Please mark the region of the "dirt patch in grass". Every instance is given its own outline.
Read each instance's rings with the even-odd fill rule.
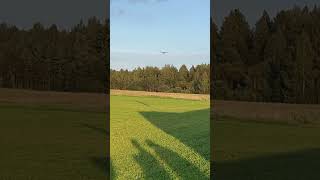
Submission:
[[[174,98],[181,99],[200,100],[209,100],[210,98],[210,96],[205,94],[191,94],[177,93],[173,93],[155,92],[138,91],[120,90],[111,90],[111,95],[116,95],[135,96],[152,96],[159,97]]]
[[[97,93],[77,93],[65,92],[43,91],[26,90],[18,89],[10,89],[0,88],[0,104],[13,104],[17,105],[17,104],[25,106],[26,105],[38,106],[39,105],[54,105],[66,107],[73,107],[91,109],[106,111],[108,99],[109,98],[107,94]]]
[[[285,123],[306,124],[311,124],[320,123],[320,105],[296,104],[269,103],[247,102],[233,101],[229,101],[213,100],[212,104],[213,106],[212,110],[213,112],[213,120],[218,120],[219,117],[223,116],[234,117],[238,119],[254,120],[265,121],[269,121]]]

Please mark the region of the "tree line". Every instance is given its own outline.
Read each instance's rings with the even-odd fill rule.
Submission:
[[[238,9],[232,10],[228,16],[226,16],[220,28],[211,20],[211,66],[212,70],[211,77],[213,83],[211,85],[213,99],[256,101],[290,103],[320,103],[320,8],[316,7],[310,9],[307,7],[302,8],[298,7],[280,11],[272,20],[265,10],[262,15],[253,27],[250,27],[245,17]]]
[[[87,23],[80,22],[69,30],[63,29],[58,29],[56,25],[45,27],[40,23],[36,23],[28,30],[4,23],[0,24],[0,87],[43,90],[66,91],[105,92],[109,89],[109,81],[112,88],[119,89],[140,90],[166,92],[209,93],[210,89],[210,67],[212,81],[211,86],[212,97],[216,99],[293,103],[320,103],[320,8],[294,7],[295,8],[280,11],[272,20],[265,10],[253,28],[248,23],[245,17],[238,9],[232,10],[219,28],[211,18],[211,66],[204,64],[189,68],[182,66],[178,69],[173,66],[167,65],[161,68],[153,67],[138,68],[132,71],[124,70],[111,70],[111,83],[109,79],[109,41],[109,19],[101,22],[95,17],[89,19]]]
[[[186,65],[182,65],[179,69],[172,65],[166,65],[161,68],[148,66],[146,67],[139,67],[131,71],[122,69],[118,70],[111,70],[111,77],[110,77],[112,89],[131,90],[151,91],[156,92],[168,92],[183,93],[210,94],[210,65],[206,64],[200,64],[202,65],[192,66],[189,70]]]
[[[59,28],[54,24],[45,28],[41,23],[35,23],[31,29],[21,29],[13,25],[5,23],[0,24],[0,87],[7,88],[17,88],[41,90],[66,91],[105,92],[108,90],[109,66],[109,19],[102,22],[95,17],[88,19],[87,24],[82,21],[69,29],[63,29]]]

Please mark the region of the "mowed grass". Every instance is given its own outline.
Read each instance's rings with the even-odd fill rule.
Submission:
[[[320,165],[320,126],[316,124],[303,124],[276,122],[272,121],[270,122],[250,119],[243,119],[228,117],[221,117],[218,121],[214,119],[213,128],[213,136],[212,140],[213,146],[213,153],[214,179],[233,180],[233,179],[242,180],[314,180],[320,179],[319,169]]]
[[[118,96],[111,96],[111,110],[110,129],[111,145],[110,149],[111,157],[111,175],[112,179],[209,179],[210,169],[210,150],[209,101],[189,100],[154,97],[137,97],[117,95]]]
[[[104,95],[75,94],[71,93],[55,93],[51,92],[47,94],[54,94],[55,104],[46,101],[46,92],[25,91],[16,90],[0,89],[0,151],[0,179],[21,180],[31,179],[36,180],[48,179],[49,180],[64,180],[77,179],[81,180],[94,179],[106,179],[108,171],[108,163],[106,157],[107,132],[106,121],[107,116],[105,110],[102,110],[104,105],[96,104],[101,108],[86,108],[87,102],[83,102],[84,99],[91,99],[96,96],[104,97]],[[32,100],[22,104],[23,93],[34,96]],[[77,101],[76,105],[71,99],[76,97]],[[38,93],[44,95],[39,98]],[[32,96],[25,96],[26,100]],[[62,100],[64,104],[59,104]],[[18,97],[12,94],[18,94]]]

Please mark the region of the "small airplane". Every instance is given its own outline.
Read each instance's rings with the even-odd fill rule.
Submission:
[[[165,51],[160,51],[160,53],[165,54],[169,53]]]

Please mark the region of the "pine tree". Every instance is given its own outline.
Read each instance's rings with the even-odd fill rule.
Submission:
[[[307,33],[303,31],[303,32],[297,41],[296,56],[296,74],[298,82],[297,83],[297,102],[301,103],[305,103],[311,100],[312,99],[307,97],[308,88],[312,85],[312,81],[313,77],[312,75],[313,61],[314,53],[310,39],[307,34]]]

